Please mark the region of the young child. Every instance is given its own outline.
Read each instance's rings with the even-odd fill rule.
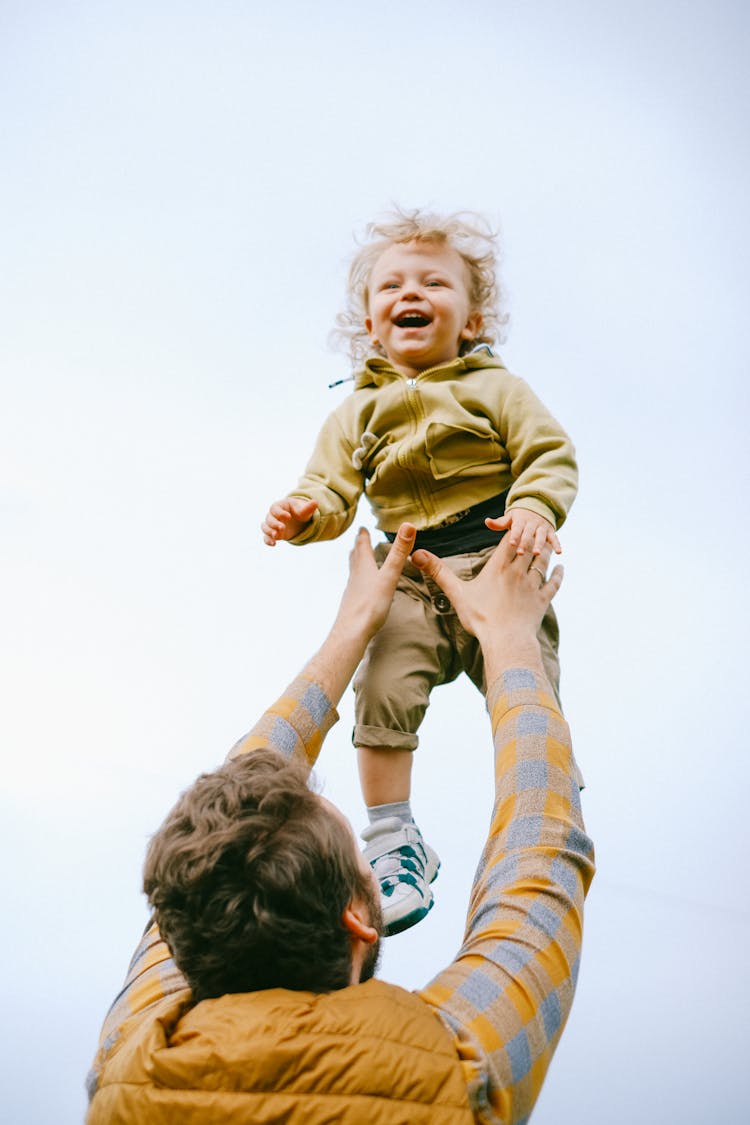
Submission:
[[[504,531],[522,554],[538,555],[545,541],[560,553],[557,533],[576,495],[577,473],[573,446],[563,430],[522,380],[510,374],[490,349],[500,326],[494,236],[480,217],[457,214],[444,217],[418,212],[393,214],[367,228],[368,237],[349,269],[349,309],[338,318],[355,361],[365,361],[355,376],[353,393],[327,418],[303,477],[294,491],[271,506],[262,525],[264,541],[272,547],[279,539],[299,544],[338,537],[351,524],[364,491],[388,540],[405,520],[418,527],[416,545],[444,558],[458,575],[467,579],[480,572]],[[481,691],[485,688],[479,644],[462,629],[443,591],[407,564],[386,624],[372,642],[355,679],[356,723],[353,736],[370,824],[362,833],[366,855],[380,882],[386,933],[396,933],[418,922],[431,909],[439,860],[414,823],[409,799],[412,756],[432,688],[466,672]],[[540,639],[547,676],[558,693],[557,624],[551,609],[542,624]],[[386,542],[375,549],[381,561],[389,550]]]

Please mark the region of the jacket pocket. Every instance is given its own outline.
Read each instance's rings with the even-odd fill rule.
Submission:
[[[425,450],[434,479],[439,480],[467,473],[474,469],[480,470],[489,464],[506,462],[507,458],[498,437],[489,424],[477,420],[475,424],[454,425],[438,422],[430,422],[427,427],[425,441]]]

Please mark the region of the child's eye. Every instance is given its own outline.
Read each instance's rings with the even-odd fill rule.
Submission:
[[[445,284],[442,280],[438,279],[432,279],[426,282],[427,287],[441,287]]]

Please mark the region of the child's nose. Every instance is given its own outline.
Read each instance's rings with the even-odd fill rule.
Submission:
[[[405,283],[402,294],[402,299],[420,299],[423,294],[422,286],[416,281],[412,280]]]

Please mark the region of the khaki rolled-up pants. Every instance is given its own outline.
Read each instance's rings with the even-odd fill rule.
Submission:
[[[387,620],[370,644],[354,679],[356,697],[353,741],[356,746],[413,751],[418,745],[417,732],[425,715],[432,687],[453,681],[464,671],[483,694],[486,690],[483,659],[479,642],[462,627],[448,598],[437,585],[408,561],[399,582]],[[543,618],[538,636],[545,673],[559,702],[558,623],[551,606]],[[496,548],[491,546],[476,552],[443,557],[442,562],[461,579],[468,580],[478,575]],[[374,551],[380,566],[390,550],[390,544],[379,544]]]

